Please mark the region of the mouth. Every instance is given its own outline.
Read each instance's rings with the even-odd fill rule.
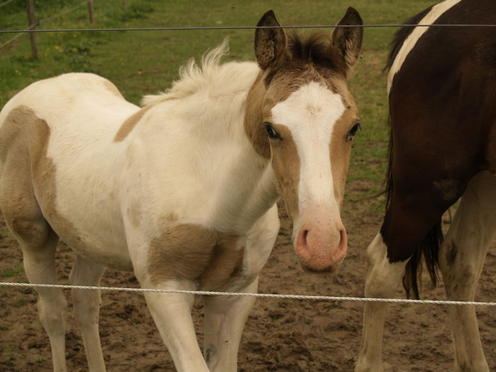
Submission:
[[[323,268],[318,268],[310,267],[300,260],[300,266],[305,272],[321,274],[334,274],[338,272],[341,266],[341,262],[345,259],[343,258],[335,264],[331,266]]]

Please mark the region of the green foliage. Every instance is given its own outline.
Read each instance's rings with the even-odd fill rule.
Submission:
[[[21,265],[17,267],[1,270],[0,273],[0,278],[11,278],[23,273],[23,269]]]
[[[54,11],[54,10],[63,8],[67,4],[67,0],[35,0],[35,9],[37,12],[45,10]],[[0,9],[0,11],[6,14],[12,14],[21,12],[25,12],[26,8],[26,0],[15,0],[9,3]],[[7,0],[2,0],[0,3],[5,2]]]
[[[124,8],[118,17],[118,21],[119,20],[123,22],[127,22],[131,20],[140,19],[146,18],[147,14],[153,11],[153,7],[147,3],[133,3],[128,7]]]

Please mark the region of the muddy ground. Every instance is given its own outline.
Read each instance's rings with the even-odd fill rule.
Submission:
[[[351,371],[360,346],[362,304],[347,302],[319,302],[266,299],[258,299],[246,325],[239,356],[239,371],[244,372],[258,372],[267,371],[288,372]],[[345,203],[343,215],[350,235],[349,255],[338,273],[318,275],[301,271],[291,248],[290,241],[291,227],[284,216],[279,239],[267,265],[261,274],[260,292],[352,296],[362,296],[366,266],[365,249],[380,225],[380,215],[370,208],[370,201]],[[171,359],[161,340],[140,294],[113,292],[103,292],[102,297],[100,332],[108,371],[174,371]],[[393,366],[395,371],[452,371],[452,344],[447,326],[446,309],[440,306],[424,305],[393,305],[390,310],[385,331],[385,360]],[[0,371],[51,371],[51,360],[48,340],[38,320],[36,310],[36,297],[32,290],[0,287]],[[0,242],[0,272],[2,281],[25,280],[21,264],[21,253],[3,227]],[[496,372],[496,312],[491,307],[480,307],[478,311],[483,344],[491,370]],[[81,341],[70,312],[68,316],[67,354],[69,371],[86,371],[87,367]],[[488,256],[477,296],[479,301],[496,301],[496,248]],[[108,270],[101,284],[112,286],[138,286],[132,274]],[[62,245],[58,254],[60,281],[66,283],[72,260],[70,251]],[[425,284],[422,293],[424,298],[444,298],[442,287],[432,290]],[[194,313],[200,339],[202,299],[196,302]],[[363,185],[351,182],[348,186],[349,195],[360,196]]]

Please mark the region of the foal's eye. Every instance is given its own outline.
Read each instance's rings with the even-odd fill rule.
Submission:
[[[265,130],[269,138],[274,139],[282,139],[280,135],[277,131],[272,125],[272,124],[265,122],[264,125]]]
[[[356,122],[354,126],[350,129],[346,136],[346,140],[349,141],[351,141],[359,129],[361,128],[360,123],[361,122]]]

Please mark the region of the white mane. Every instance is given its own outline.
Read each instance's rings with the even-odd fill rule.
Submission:
[[[230,62],[221,64],[220,59],[229,53],[229,44],[226,38],[220,45],[203,55],[201,65],[196,64],[194,58],[190,59],[187,64],[179,69],[179,80],[173,82],[171,87],[158,95],[148,95],[144,96],[141,103],[144,106],[170,100],[183,98],[204,90],[208,90],[210,95],[214,96],[223,95],[229,95],[241,91],[247,91],[253,82],[259,70],[258,65],[253,62]]]

